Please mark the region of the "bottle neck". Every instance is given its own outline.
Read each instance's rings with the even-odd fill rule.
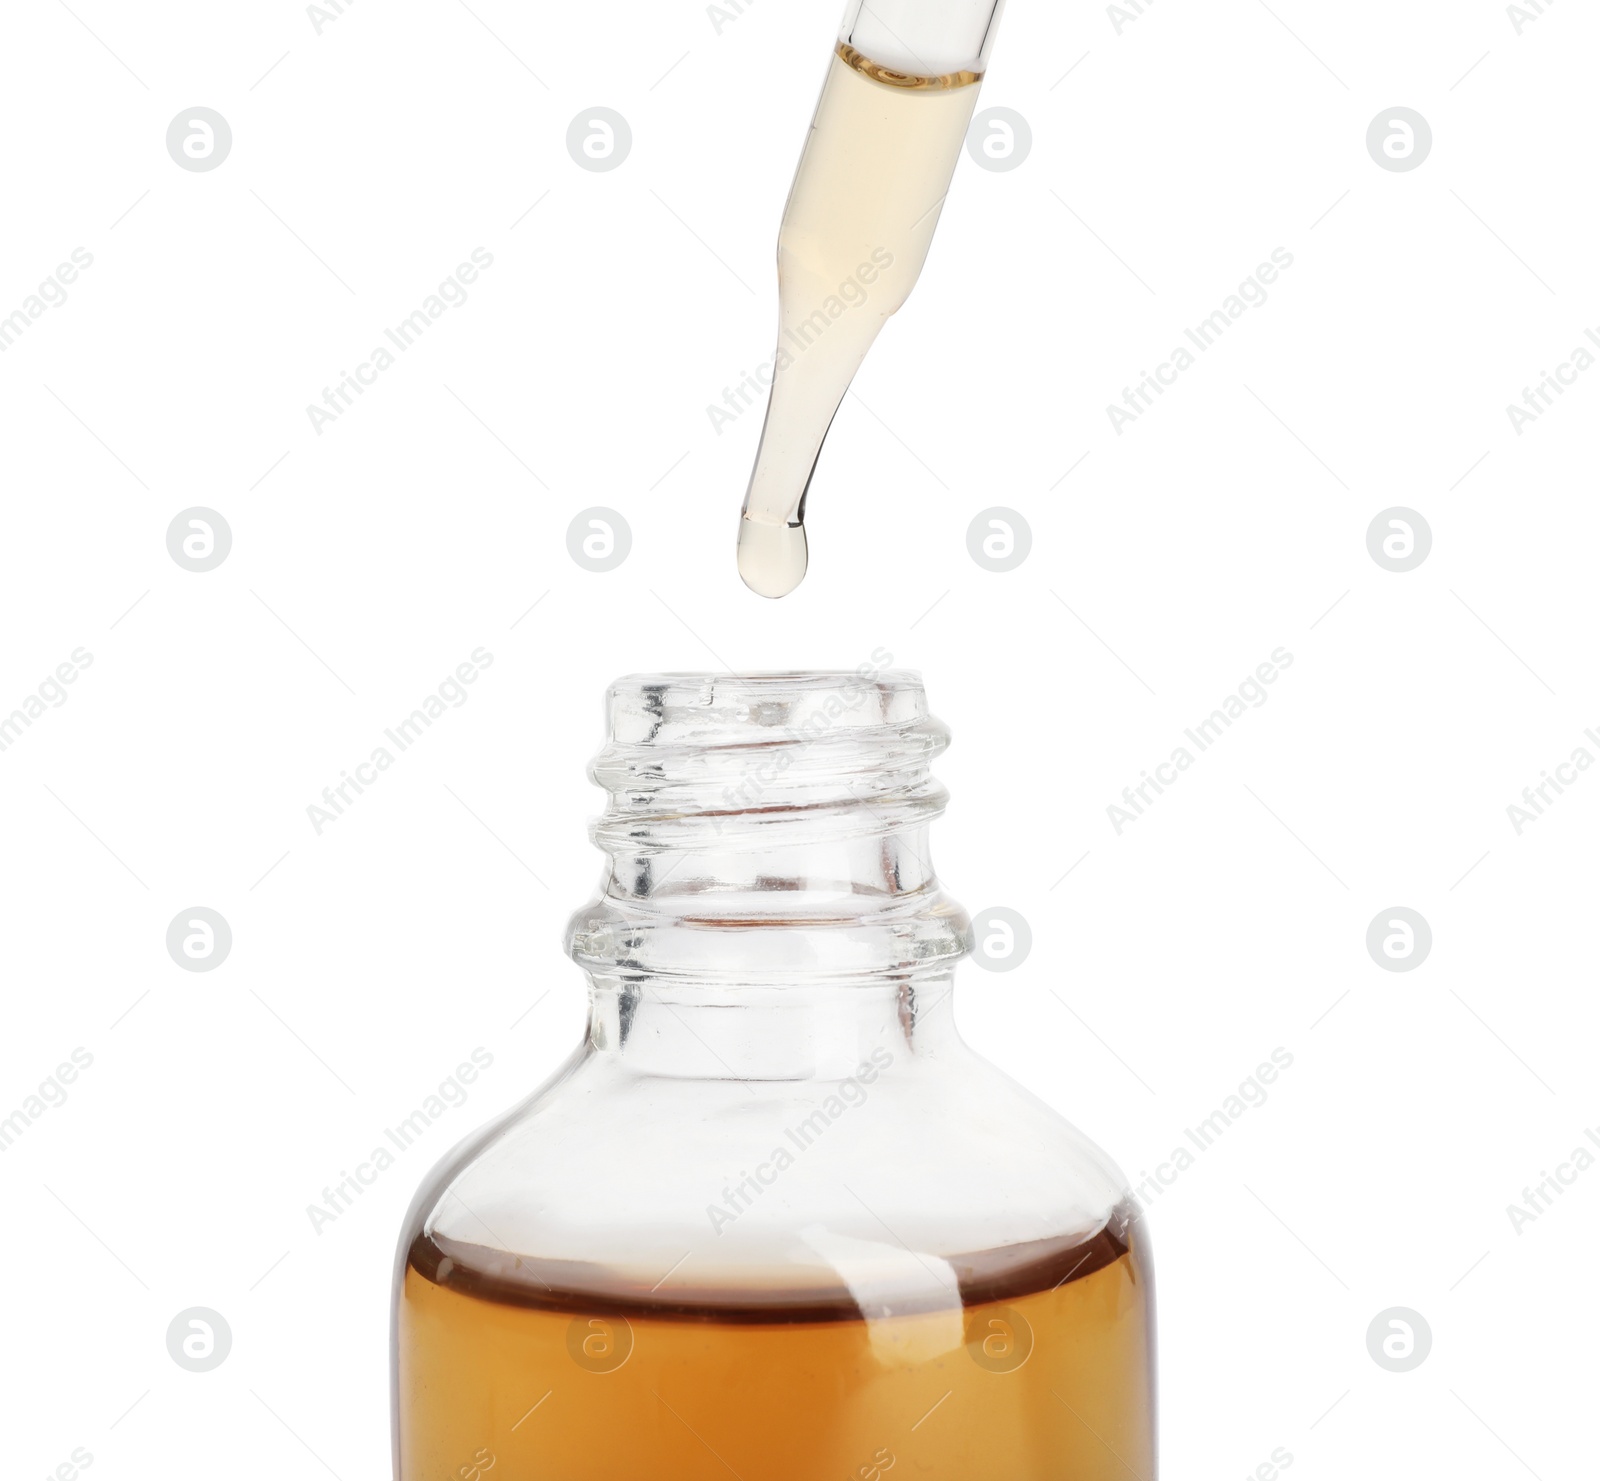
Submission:
[[[928,770],[948,735],[928,714],[915,676],[879,674],[868,680],[853,675],[677,676],[619,682],[612,690],[612,738],[591,769],[611,799],[592,836],[609,857],[599,898],[572,917],[568,950],[596,981],[696,983],[704,989],[885,985],[896,990],[907,980],[948,969],[969,947],[968,917],[942,892],[929,857],[928,826],[943,810],[947,795]]]
[[[894,981],[879,979],[848,984],[726,988],[688,980],[592,976],[588,1035],[591,1052],[614,1059],[630,1073],[674,1079],[787,1082],[852,1080],[869,1073],[872,1080],[904,1067],[914,1055],[930,1053],[954,1036],[951,972],[947,969]]]

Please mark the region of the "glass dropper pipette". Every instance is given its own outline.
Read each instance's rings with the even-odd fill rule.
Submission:
[[[808,566],[804,515],[809,484],[826,434],[845,393],[883,323],[905,302],[921,271],[976,101],[1004,0],[851,0],[786,206],[778,243],[780,322],[767,415],[740,522],[738,565],[745,584],[764,597],[783,597],[798,585]]]

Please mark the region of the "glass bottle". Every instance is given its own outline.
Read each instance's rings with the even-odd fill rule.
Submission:
[[[608,692],[609,739],[590,769],[610,800],[592,835],[608,858],[599,897],[570,920],[567,948],[590,979],[588,1037],[546,1085],[445,1157],[414,1200],[398,1249],[394,1300],[394,1438],[398,1481],[684,1481],[731,1473],[745,1481],[877,1481],[890,1470],[935,1481],[1155,1481],[1152,1265],[1123,1177],[1101,1150],[961,1041],[951,1014],[952,972],[972,941],[968,916],[943,893],[928,858],[927,830],[947,801],[929,766],[949,741],[914,673],[847,673],[626,677]]]

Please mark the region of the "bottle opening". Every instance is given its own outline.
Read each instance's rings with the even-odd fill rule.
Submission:
[[[949,745],[948,730],[929,714],[921,677],[912,671],[864,670],[738,674],[683,673],[629,676],[614,683],[607,696],[609,741],[591,765],[591,778],[611,796],[608,810],[596,826],[595,841],[604,849],[736,847],[740,841],[763,848],[763,836],[784,828],[787,842],[892,832],[926,822],[942,810],[947,795],[928,773],[932,760]]]

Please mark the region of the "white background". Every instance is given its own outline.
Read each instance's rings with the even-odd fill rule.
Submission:
[[[1152,1210],[1160,1283],[1162,1447],[1169,1477],[1244,1476],[1283,1446],[1298,1476],[1568,1477],[1592,1471],[1598,1167],[1518,1234],[1505,1209],[1598,1126],[1593,896],[1600,775],[1590,771],[1518,836],[1505,809],[1600,726],[1592,643],[1598,367],[1518,436],[1504,410],[1598,326],[1592,11],[1569,2],[1518,29],[1499,3],[1159,2],[1118,29],[1101,6],[1013,3],[981,99],[1030,121],[1032,154],[1003,174],[962,159],[924,277],[839,413],[812,492],[812,573],[793,598],[763,603],[737,583],[731,544],[760,414],[714,433],[705,406],[772,352],[775,229],[837,23],[832,4],[761,0],[720,28],[689,0],[534,10],[496,0],[362,0],[318,30],[298,5],[36,3],[7,9],[1,316],[81,247],[94,263],[0,358],[5,513],[0,555],[0,713],[20,704],[79,645],[94,663],[0,758],[5,1000],[0,1115],[9,1114],[79,1045],[94,1065],[4,1151],[3,1470],[42,1477],[82,1446],[105,1477],[387,1475],[387,1287],[399,1218],[428,1160],[536,1084],[581,1034],[584,990],[556,943],[598,871],[585,831],[602,687],[623,671],[857,665],[880,646],[923,674],[956,739],[935,856],[958,899],[1022,911],[1036,942],[1020,971],[962,974],[965,1033],[1140,1174],[1280,1045],[1295,1065]],[[421,1148],[318,1236],[304,1210],[477,1045],[495,1064]],[[463,704],[318,837],[305,809],[479,645],[495,658]],[[1105,409],[1280,246],[1295,263],[1216,348],[1120,437]],[[495,259],[469,296],[320,436],[305,410],[479,246]],[[1280,645],[1295,662],[1215,748],[1119,836],[1105,809]],[[194,904],[222,912],[235,942],[220,970],[186,974],[165,952],[167,923]],[[235,1345],[223,1367],[197,1376],[167,1357],[166,1325],[190,1305],[224,1313]],[[968,557],[967,523],[992,504],[1020,510],[1035,535],[1027,563],[996,576]],[[615,172],[585,173],[565,152],[568,122],[598,104],[630,120],[633,152]],[[1435,944],[1416,971],[1384,972],[1364,948],[1369,921],[1395,904],[1423,913]],[[1381,170],[1365,149],[1369,121],[1399,104],[1429,119],[1433,152],[1413,173]],[[209,574],[181,570],[164,546],[172,516],[200,504],[226,516],[234,548]],[[227,117],[234,145],[214,172],[180,170],[164,147],[173,115],[203,105]],[[1368,1357],[1367,1324],[1391,1305],[1423,1313],[1434,1336],[1426,1363],[1394,1375]],[[1365,548],[1372,517],[1399,504],[1426,517],[1433,552],[1407,575],[1382,570]],[[564,531],[591,504],[623,512],[635,546],[613,574],[579,569]]]

